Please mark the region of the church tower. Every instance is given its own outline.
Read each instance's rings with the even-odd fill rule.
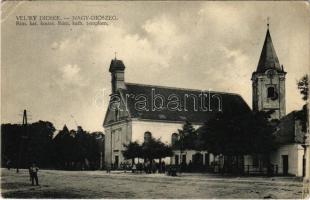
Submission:
[[[253,107],[253,111],[273,111],[271,115],[271,119],[279,119],[286,115],[285,92],[285,77],[286,73],[284,70],[283,65],[280,64],[273,45],[269,29],[269,22],[267,25],[267,31],[263,47],[257,67],[256,71],[253,72],[251,80],[252,80]]]
[[[116,92],[119,89],[126,89],[125,84],[125,78],[124,76],[125,66],[122,61],[123,60],[117,60],[116,57],[111,62],[109,70],[111,74],[111,78],[112,94]]]

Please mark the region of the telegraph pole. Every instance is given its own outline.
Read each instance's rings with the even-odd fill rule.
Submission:
[[[305,172],[303,182],[302,198],[306,198],[309,197],[310,193],[310,139],[309,120],[309,105],[307,102],[306,107],[306,118],[307,116],[306,123],[306,130],[305,139],[304,150],[305,148],[304,154],[304,158],[305,162],[303,167],[304,167]]]
[[[16,169],[16,172],[19,173],[19,169],[21,164],[22,154],[23,152],[24,140],[28,139],[27,132],[27,112],[25,109],[23,112],[23,119],[22,126],[23,132],[20,139],[20,145],[19,152],[18,161]]]

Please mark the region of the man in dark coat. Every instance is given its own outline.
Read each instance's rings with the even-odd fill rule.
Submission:
[[[31,167],[29,169],[30,177],[32,184],[33,185],[34,185],[34,181],[35,181],[37,186],[39,185],[38,181],[38,177],[37,174],[39,169],[35,164],[34,162]]]

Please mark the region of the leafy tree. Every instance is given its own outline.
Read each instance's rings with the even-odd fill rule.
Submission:
[[[86,167],[93,169],[98,168],[100,163],[100,156],[103,155],[104,143],[104,134],[101,132],[95,132],[90,134],[79,127],[78,131],[68,129],[66,125],[63,128],[53,139],[55,128],[51,122],[43,121],[38,121],[28,125],[8,124],[1,124],[1,148],[2,152],[1,161],[4,166],[9,160],[14,167],[20,167],[27,168],[31,162],[35,162],[42,168],[50,168],[55,167],[61,169],[79,169]]]
[[[87,133],[89,132],[84,131],[82,127],[78,127],[78,131],[72,130],[69,131],[65,124],[63,129],[56,135],[53,141],[55,150],[55,160],[57,163],[57,167],[63,169],[95,169],[99,168],[100,164],[100,157],[102,154],[104,147],[103,142],[104,144],[104,134],[101,132]]]
[[[159,159],[159,163],[161,163],[162,158],[171,157],[173,154],[172,148],[169,146],[165,144],[160,141],[158,141],[158,146],[156,150],[156,159],[157,157]]]
[[[131,141],[128,145],[124,144],[125,150],[122,152],[124,157],[126,158],[124,159],[132,159],[132,164],[134,164],[134,159],[137,158],[141,158],[142,156],[142,148],[140,144],[136,141],[132,142]]]
[[[132,163],[134,163],[134,158],[144,158],[144,160],[148,160],[151,162],[155,159],[159,159],[161,163],[161,159],[167,157],[172,156],[172,148],[169,146],[160,141],[160,139],[156,139],[152,137],[147,141],[145,141],[141,146],[137,141],[133,142],[128,143],[130,144],[124,145],[126,149],[122,152],[124,157],[127,159],[132,159]]]
[[[56,129],[55,128],[51,122],[39,121],[35,122],[30,125],[26,127],[28,136],[27,143],[28,157],[28,161],[32,162],[33,161],[38,163],[41,167],[45,167],[50,166],[53,162],[51,158],[52,154],[52,141],[53,135]]]
[[[88,150],[88,156],[87,156],[90,162],[91,166],[92,169],[96,169],[100,168],[100,163],[101,159],[104,160],[104,140],[105,138],[103,133],[101,132],[92,132],[90,135],[90,146]],[[102,155],[102,159],[101,157]]]
[[[1,127],[1,162],[3,166],[7,161],[11,162],[13,166],[17,166],[17,163],[19,155],[21,143],[22,126],[17,124],[2,124]]]
[[[307,101],[309,96],[309,83],[308,76],[307,74],[305,75],[297,82],[297,86],[302,96],[302,99],[305,101]]]
[[[202,142],[199,148],[207,150],[211,153],[216,155],[221,154],[231,156],[237,156],[256,153],[259,154],[267,154],[275,148],[274,138],[272,134],[275,130],[274,126],[269,123],[268,118],[266,114],[262,112],[256,113],[251,113],[240,115],[229,116],[225,115],[219,113],[216,117],[212,119],[198,130],[199,138]]]
[[[308,102],[307,102],[309,98],[309,84],[308,75],[306,74],[297,82],[297,86],[299,90],[301,95],[302,95],[302,98],[306,103],[303,107],[301,111],[299,112],[298,113],[297,118],[301,120],[302,124],[302,131],[307,132],[307,129],[309,125],[309,113]]]
[[[35,162],[42,167],[52,166],[52,158],[53,151],[52,146],[52,139],[55,128],[51,122],[43,121],[39,121],[34,123],[26,125],[10,124],[1,124],[1,137],[2,159],[2,163],[5,164],[9,159],[13,165],[17,167],[28,167],[31,162]]]
[[[197,133],[195,129],[190,122],[186,121],[182,128],[183,129],[178,129],[179,136],[179,140],[177,141],[175,146],[182,151],[182,150],[189,149],[193,149],[197,150],[198,148],[198,137]]]
[[[172,154],[172,148],[169,146],[164,144],[160,139],[156,139],[152,137],[151,137],[149,141],[143,143],[142,146],[142,151],[143,157],[151,161],[151,163],[153,159],[160,159],[160,160],[165,157],[171,156]]]
[[[54,145],[55,155],[55,160],[56,162],[58,167],[64,169],[69,169],[71,164],[75,159],[75,145],[74,138],[75,134],[73,131],[69,131],[66,125],[64,125],[63,129],[56,135],[53,141]]]

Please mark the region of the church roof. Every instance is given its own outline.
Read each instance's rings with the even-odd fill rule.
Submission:
[[[264,73],[267,69],[275,69],[278,71],[283,71],[283,70],[280,65],[279,60],[278,58],[272,42],[271,36],[269,30],[268,28],[267,31],[263,47],[260,57],[256,72]]]
[[[111,62],[109,70],[111,72],[113,72],[117,70],[124,71],[125,67],[125,66],[122,61],[123,60],[117,60],[116,58],[112,60],[111,61]]]
[[[126,83],[126,89],[119,90],[120,93],[123,99],[127,96],[127,105],[130,118],[135,118],[139,120],[164,121],[175,122],[183,122],[188,121],[195,124],[202,124],[213,117],[215,117],[218,112],[237,115],[246,112],[251,112],[249,107],[240,95],[231,93],[225,93],[213,91],[205,91],[203,94],[207,95],[204,100],[201,98],[203,91],[199,90],[186,89],[161,86],[147,85],[128,83]],[[164,99],[163,108],[162,110],[152,110],[152,100],[154,103],[155,95],[160,96]],[[136,106],[137,100],[135,97],[144,96],[147,102],[147,110],[138,110]],[[180,110],[173,110],[170,108],[175,107],[176,103],[168,103],[177,98],[171,96],[177,96],[180,100]],[[221,99],[221,107],[219,108],[218,99]],[[160,105],[158,97],[155,104]],[[109,124],[106,119],[103,125]],[[206,105],[203,108],[200,104]]]

